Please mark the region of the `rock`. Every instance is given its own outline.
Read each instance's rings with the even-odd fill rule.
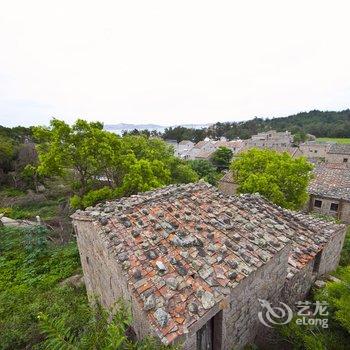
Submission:
[[[165,280],[167,286],[171,289],[175,291],[176,290],[177,290],[179,284],[178,282],[175,278],[171,277],[167,279],[166,278],[166,282]]]
[[[153,294],[152,294],[150,295],[149,295],[146,299],[144,303],[144,308],[147,312],[148,311],[155,308],[156,304],[156,300]]]
[[[155,311],[154,316],[161,327],[165,327],[168,323],[170,317],[168,313],[163,309],[161,308],[159,308]]]
[[[212,294],[209,292],[205,291],[201,297],[201,301],[204,309],[208,309],[212,308],[215,304],[215,300],[213,294]]]
[[[228,276],[229,279],[232,280],[236,279],[237,275],[237,272],[233,271],[229,273]]]
[[[133,274],[134,278],[137,280],[141,279],[142,275],[141,271],[138,269],[136,269]]]
[[[140,229],[136,228],[132,230],[132,236],[135,238],[139,236],[140,234]]]
[[[156,265],[159,271],[161,272],[165,272],[167,270],[165,264],[164,266],[163,262],[159,261],[156,261]]]
[[[194,303],[190,303],[189,307],[189,311],[192,313],[197,314],[198,312],[198,305]]]
[[[327,278],[329,281],[338,283],[342,281],[338,278],[331,275],[330,274]]]
[[[106,217],[101,217],[103,218],[99,218],[101,219],[99,220],[101,225],[104,226],[108,224],[108,218]]]
[[[119,256],[117,256],[119,261],[122,262],[126,261],[127,259],[128,261],[128,254],[124,252],[121,253],[117,255]]]
[[[232,260],[228,260],[227,263],[230,267],[234,269],[237,268],[238,264],[236,261]]]
[[[213,270],[210,268],[205,267],[198,271],[198,272],[201,278],[205,280],[210,276]]]
[[[44,185],[38,185],[37,187],[37,191],[38,193],[42,193],[46,191],[46,189]]]
[[[84,275],[78,274],[67,278],[60,282],[60,285],[63,286],[69,286],[69,285],[77,288],[81,287],[85,284],[83,276]]]
[[[326,282],[325,282],[321,280],[316,280],[314,283],[314,287],[318,289],[324,288],[326,286]]]

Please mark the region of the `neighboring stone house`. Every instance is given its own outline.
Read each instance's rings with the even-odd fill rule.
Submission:
[[[314,163],[316,163],[323,160],[323,162],[326,158],[326,156],[328,151],[331,146],[331,144],[324,142],[308,141],[304,143],[303,143],[299,146],[303,156],[304,156],[310,161]]]
[[[326,154],[326,162],[333,163],[345,163],[349,165],[350,167],[350,144],[332,144],[328,150]]]
[[[345,223],[350,224],[350,167],[345,163],[333,164],[335,163],[323,163],[316,166],[314,173],[315,177],[310,184],[308,191],[310,195],[309,204],[309,211],[313,211],[328,215],[334,216]]]
[[[236,197],[224,196],[213,187],[203,182],[195,184],[171,186],[88,208],[84,211],[78,211],[72,216],[88,293],[91,299],[96,294],[105,307],[110,307],[119,297],[131,304],[133,320],[132,327],[138,339],[152,334],[165,344],[179,343],[186,349],[240,349],[262,337],[265,331],[257,316],[261,306],[258,299],[265,299],[274,302],[285,300],[292,303],[305,297],[316,277],[336,268],[345,233],[345,227],[282,209],[255,195]]]
[[[246,140],[246,148],[262,148],[283,147],[291,147],[293,143],[293,137],[289,131],[281,132],[276,132],[275,130],[271,130],[267,132],[262,132],[252,136],[250,139]]]
[[[233,178],[233,175],[231,171],[227,171],[224,175],[218,182],[218,187],[219,191],[227,195],[232,195],[236,194],[237,188],[238,187]]]

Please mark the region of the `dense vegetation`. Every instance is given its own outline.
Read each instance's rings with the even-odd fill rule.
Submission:
[[[122,137],[104,130],[101,123],[89,123],[83,120],[79,120],[71,127],[65,122],[53,119],[49,128],[34,128],[34,137],[38,143],[39,157],[39,164],[37,168],[37,173],[42,176],[59,176],[63,178],[70,175],[72,183],[72,190],[75,194],[70,204],[75,207],[86,207],[104,199],[114,198],[149,190],[173,183],[186,183],[195,181],[199,178],[194,170],[183,161],[173,156],[173,149],[159,138],[148,138],[143,135],[138,136],[130,135]]]
[[[287,343],[293,350],[322,350],[326,349],[335,350],[344,350],[349,349],[350,339],[350,268],[349,264],[350,260],[350,228],[348,230],[344,246],[342,251],[340,265],[335,274],[341,280],[333,282],[331,281],[327,282],[326,287],[318,290],[314,290],[311,296],[311,301],[324,301],[328,305],[327,309],[328,315],[322,317],[328,320],[328,328],[324,328],[319,325],[305,325],[301,326],[296,324],[296,319],[302,316],[297,316],[293,321],[286,325],[278,327],[278,331],[282,341]]]
[[[287,152],[281,153],[272,150],[252,149],[239,155],[231,164],[231,168],[234,178],[238,185],[238,193],[254,193],[258,192],[274,203],[279,205],[285,208],[297,210],[302,208],[308,198],[307,187],[311,178],[311,171],[313,167],[304,157],[293,159]]]
[[[81,285],[75,285],[61,282],[66,278],[80,271],[80,261],[75,241],[71,241],[64,245],[58,245],[49,240],[51,233],[45,228],[40,226],[30,229],[18,229],[0,228],[0,350],[25,349],[95,350],[120,349],[136,350],[158,349],[162,348],[151,339],[146,339],[141,342],[134,342],[126,337],[131,320],[130,313],[127,306],[119,302],[113,319],[109,320],[107,312],[97,305],[95,309],[91,309],[87,300],[85,288]]]
[[[195,142],[202,140],[206,137],[217,139],[224,136],[229,139],[233,139],[237,138],[246,139],[259,132],[266,131],[273,129],[280,131],[284,131],[288,130],[294,134],[304,135],[309,133],[318,137],[322,137],[343,138],[350,137],[350,110],[338,111],[321,111],[315,110],[313,111],[300,113],[286,117],[275,118],[271,119],[255,118],[251,120],[240,122],[218,122],[205,129],[191,129],[183,127],[171,127],[164,130],[163,139],[173,139],[179,142],[183,140],[191,140]]]
[[[150,134],[139,132],[129,133],[121,137],[103,130],[102,124],[78,120],[72,127],[58,120],[53,120],[49,128],[0,128],[0,212],[16,219],[34,219],[38,214],[45,224],[31,229],[12,229],[0,227],[0,350],[23,349],[159,349],[158,345],[151,338],[137,343],[127,337],[131,319],[126,305],[118,304],[119,310],[112,321],[101,307],[90,308],[84,286],[62,282],[71,276],[82,273],[75,240],[69,219],[74,207],[85,207],[106,199],[127,195],[169,184],[196,181],[201,178],[215,185],[221,175],[220,170],[228,168],[232,155],[227,149],[219,149],[210,160],[183,161],[173,157],[171,148],[159,139],[149,138]],[[241,156],[231,167],[239,174],[240,192],[260,192],[276,203],[288,208],[297,208],[305,201],[306,172],[311,166],[305,162],[293,160],[286,154],[277,156],[274,152],[251,150],[249,156]],[[295,329],[291,325],[280,330],[282,337],[296,349],[345,349],[349,341],[349,291],[350,235],[349,231],[341,259],[342,270],[337,271],[342,283],[329,283],[326,288],[314,297],[328,301],[331,306],[330,329],[301,328]],[[195,132],[199,140],[206,136],[206,131]],[[187,134],[186,139],[192,138]]]

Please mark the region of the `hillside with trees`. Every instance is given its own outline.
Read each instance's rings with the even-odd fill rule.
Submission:
[[[317,137],[322,137],[343,138],[350,137],[350,109],[342,111],[320,111],[316,110],[308,112],[302,112],[291,116],[269,119],[260,118],[256,117],[251,120],[240,122],[218,122],[205,129],[190,129],[181,126],[166,128],[162,136],[165,139],[173,139],[179,142],[187,139],[196,142],[202,140],[206,137],[210,137],[216,139],[223,136],[229,139],[236,139],[234,138],[247,139],[259,132],[267,131],[273,129],[277,131],[289,131],[293,134],[311,134]]]

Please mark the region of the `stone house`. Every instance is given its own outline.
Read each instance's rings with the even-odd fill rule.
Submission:
[[[229,169],[224,175],[218,182],[218,187],[219,191],[227,195],[232,195],[236,194],[237,190],[237,185],[234,180],[232,172]]]
[[[325,157],[326,162],[333,163],[345,163],[349,165],[350,163],[350,144],[332,144],[328,150]]]
[[[253,135],[250,139],[246,140],[246,148],[262,148],[283,147],[291,147],[293,143],[293,137],[289,131],[281,132],[277,132],[274,130],[269,130],[271,131],[258,133],[257,135]]]
[[[285,300],[292,303],[306,296],[315,278],[332,270],[337,266],[345,232],[345,226],[322,221],[318,219],[284,210],[255,195],[247,195],[239,197],[225,196],[207,183],[200,183],[177,186],[173,185],[160,189],[102,204],[77,212],[72,216],[82,264],[88,296],[97,295],[104,306],[110,307],[117,298],[122,298],[131,305],[134,331],[138,339],[151,334],[165,344],[181,344],[184,349],[241,349],[247,344],[256,341],[264,335],[266,329],[259,323],[257,315],[261,307],[258,299],[264,299],[274,302]]]
[[[303,155],[304,156],[310,161],[314,162],[315,163],[321,160],[325,161],[328,150],[331,146],[331,144],[324,142],[308,141],[299,145],[300,149]]]
[[[345,223],[350,224],[350,168],[347,163],[320,163],[314,170],[314,175],[315,177],[310,184],[308,190],[310,196],[308,210],[335,217]]]

